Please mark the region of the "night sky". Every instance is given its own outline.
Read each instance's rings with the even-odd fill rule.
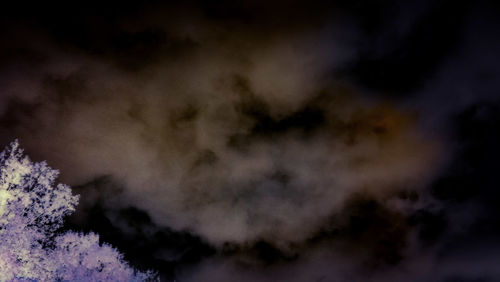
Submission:
[[[17,138],[29,156],[60,171],[59,181],[70,185],[80,199],[76,212],[67,219],[64,229],[98,233],[102,241],[114,245],[135,268],[158,270],[162,281],[199,282],[299,282],[362,281],[385,282],[500,282],[500,182],[498,178],[500,148],[500,5],[492,1],[395,0],[283,1],[79,1],[4,2],[0,8],[0,144],[2,148]]]

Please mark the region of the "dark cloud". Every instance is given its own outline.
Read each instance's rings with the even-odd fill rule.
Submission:
[[[6,4],[0,13],[0,141],[5,144],[17,137],[33,159],[46,159],[50,165],[61,170],[61,181],[72,185],[82,201],[65,228],[100,233],[101,239],[121,249],[127,260],[141,269],[158,268],[164,280],[198,281],[495,281],[498,244],[496,161],[498,157],[498,73],[497,7],[486,2],[418,1],[228,1],[90,1]]]
[[[364,86],[375,89],[387,94],[403,95],[421,88],[441,64],[451,54],[457,49],[464,33],[463,28],[467,6],[451,1],[438,1],[431,3],[425,1],[418,3],[412,3],[406,6],[396,2],[384,5],[375,2],[371,3],[376,8],[369,13],[378,15],[377,19],[370,20],[366,25],[368,35],[366,40],[363,44],[358,60],[352,67],[352,76]],[[368,17],[364,19],[372,19]]]
[[[142,269],[158,269],[162,280],[171,280],[191,266],[199,262],[204,258],[215,255],[215,250],[200,238],[188,232],[178,231],[156,225],[151,219],[147,212],[130,206],[122,206],[116,203],[110,203],[108,197],[118,197],[124,191],[118,184],[114,183],[110,177],[104,176],[84,185],[72,187],[74,191],[82,196],[82,200],[77,208],[77,212],[68,218],[63,229],[76,230],[84,232],[94,232],[100,234],[100,241],[108,243],[120,249],[124,254],[127,261]]]

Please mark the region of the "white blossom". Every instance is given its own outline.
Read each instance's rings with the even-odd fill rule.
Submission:
[[[54,185],[59,172],[51,168],[44,162],[34,163],[27,156],[23,156],[23,152],[16,140],[0,154],[0,281],[131,281],[158,280],[153,272],[140,272],[133,269],[124,261],[122,256],[117,250],[106,244],[100,244],[98,235],[91,233],[86,235],[69,231],[61,235],[55,233],[62,225],[64,216],[73,213],[80,197],[72,194],[69,186],[62,184]]]

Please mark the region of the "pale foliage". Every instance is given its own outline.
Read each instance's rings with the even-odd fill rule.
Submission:
[[[61,227],[64,217],[74,211],[78,201],[78,196],[72,195],[70,187],[62,184],[54,185],[59,172],[50,168],[45,162],[35,163],[24,155],[16,140],[0,154],[0,281],[58,281],[130,281],[157,280],[155,274],[151,272],[143,273],[136,271],[124,262],[120,253],[109,245],[104,244],[100,245],[98,235],[92,233],[87,235],[70,232],[55,236],[55,231]]]

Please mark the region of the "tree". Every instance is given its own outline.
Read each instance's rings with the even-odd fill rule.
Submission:
[[[17,140],[10,144],[0,155],[0,281],[110,281],[131,281],[158,280],[157,275],[151,271],[145,272],[140,272],[132,268],[124,261],[122,256],[116,249],[106,244],[100,244],[98,235],[91,233],[87,235],[70,231],[62,234],[56,234],[63,222],[63,218],[74,211],[80,196],[73,195],[69,186],[62,184],[54,185],[59,172],[51,168],[44,162],[34,163],[24,154]]]

